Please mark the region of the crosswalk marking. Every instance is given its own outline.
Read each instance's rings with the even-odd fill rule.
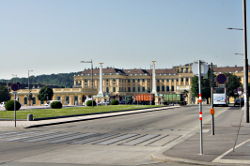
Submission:
[[[106,140],[108,138],[112,137],[116,135],[121,135],[119,134],[112,134],[108,133],[102,134],[104,133],[100,134],[96,133],[98,134],[96,134],[90,138],[85,139],[77,141],[73,141],[72,144],[82,144],[93,143],[100,142],[100,140]]]
[[[0,137],[4,135],[10,135],[18,133],[22,133],[21,132],[13,131],[12,132],[8,132],[0,133]]]
[[[54,144],[60,143],[69,144],[79,144],[102,145],[106,145],[127,146],[164,146],[170,142],[182,136],[178,135],[154,134],[149,134],[127,133],[104,133],[88,132],[84,133],[78,132],[51,131],[16,131],[12,132],[6,132],[0,133],[0,141],[15,142],[20,142],[33,143],[44,142]]]
[[[21,132],[9,134],[1,135],[0,138],[4,138],[11,137],[24,135],[28,133],[31,134],[32,133],[36,133],[32,131],[30,132]]]
[[[56,139],[49,142],[51,143],[59,143],[68,141],[76,139],[81,138],[87,137],[96,134],[94,133],[83,133],[85,134],[81,134],[70,137],[62,138],[60,139]]]
[[[33,136],[36,137],[46,134],[47,133],[42,133],[38,132],[40,133],[24,133],[24,134],[19,136],[15,136],[12,138],[6,138],[3,140],[12,141],[16,141],[21,140],[25,138],[29,138]]]
[[[131,145],[131,146],[139,144],[147,141],[156,137],[161,136],[159,135],[152,134],[148,134],[146,135],[145,135],[136,139],[122,144],[123,145]]]
[[[163,137],[162,136],[159,140],[152,142],[151,142],[146,146],[163,146],[170,142],[171,142],[176,139],[180,137],[180,135],[167,135]]]
[[[96,144],[107,145],[112,144],[126,139],[139,135],[137,134],[126,134],[118,137],[112,138],[114,139],[109,139],[109,140],[98,143]]]
[[[63,132],[52,132],[50,133],[42,133],[41,135],[37,135],[33,136],[35,135],[28,137],[17,140],[20,141],[25,142],[25,141],[34,139],[39,138],[46,136],[59,134]]]
[[[58,137],[70,135],[75,134],[77,133],[61,133],[56,135],[55,134],[42,137],[38,138],[25,141],[26,142],[35,142],[44,141],[57,138]]]

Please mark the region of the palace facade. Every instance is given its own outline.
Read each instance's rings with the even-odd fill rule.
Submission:
[[[113,68],[108,67],[102,69],[102,92],[106,100],[113,98],[120,100],[124,100],[125,96],[133,96],[137,94],[144,93],[151,93],[153,81],[152,76],[152,69],[125,69]],[[86,98],[97,95],[100,84],[100,71],[98,67],[92,70],[90,69],[86,69],[79,75],[74,76],[74,84],[73,88],[54,88],[53,91],[54,93],[53,100],[59,100],[65,105],[82,105]],[[169,69],[155,69],[156,86],[157,94],[180,94],[185,93],[187,103],[191,103],[195,101],[191,97],[191,82],[193,75],[192,71],[191,64],[187,64],[185,65],[175,66]],[[22,89],[18,91],[18,98],[19,102],[23,105],[42,105],[45,103],[40,102],[37,97],[40,89],[30,89],[33,96],[32,102],[30,104],[28,100],[29,90],[27,89]],[[235,66],[236,67],[218,67],[214,66],[214,70],[215,74],[226,73],[231,73],[235,75],[240,77],[243,84],[243,68]]]

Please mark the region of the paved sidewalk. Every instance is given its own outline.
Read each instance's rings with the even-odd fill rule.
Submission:
[[[231,108],[222,115],[215,119],[215,135],[211,135],[210,131],[203,134],[204,144],[204,154],[200,156],[200,135],[198,131],[192,136],[183,142],[164,152],[164,153],[154,157],[156,159],[164,161],[172,161],[183,162],[192,164],[211,165],[250,165],[250,124],[244,123],[245,120],[243,116],[242,118],[243,112],[241,109]],[[203,125],[204,129],[210,129],[211,125],[210,123]],[[241,119],[244,122],[240,123]],[[239,133],[237,138],[238,131]],[[236,145],[234,149],[235,143]]]
[[[148,112],[165,110],[170,109],[178,108],[181,106],[172,106],[170,107],[163,107],[147,109],[137,110],[127,111],[123,111],[108,113],[98,114],[81,116],[64,118],[52,119],[48,120],[32,121],[17,121],[17,128],[27,128],[43,126],[60,124],[65,123],[81,121],[95,119],[105,118],[109,117],[126,115],[133,114],[143,113]],[[0,121],[0,127],[3,127],[14,128],[14,121]]]

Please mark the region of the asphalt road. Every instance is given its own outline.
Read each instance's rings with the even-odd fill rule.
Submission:
[[[7,166],[25,165],[26,166],[38,166],[42,165],[51,166],[63,165],[68,166],[89,165],[97,166],[118,165],[133,166],[137,165],[146,166],[146,165],[157,166],[169,165],[174,166],[180,166],[184,164],[172,163],[162,163],[152,160],[151,155],[163,151],[184,139],[194,132],[198,131],[194,129],[199,127],[198,112],[198,106],[184,107],[175,109],[122,116],[71,123],[44,127],[11,131],[0,131],[0,165]],[[209,107],[203,106],[203,113],[204,120],[210,120]],[[204,132],[208,132],[209,126],[205,126]],[[222,111],[226,108],[221,108],[220,111]]]

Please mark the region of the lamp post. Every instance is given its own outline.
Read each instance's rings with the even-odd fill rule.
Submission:
[[[29,107],[31,104],[30,99],[31,101],[31,96],[30,83],[29,76],[30,78],[30,72],[33,72],[33,70],[28,70],[28,103]]]
[[[14,125],[16,128],[16,103],[17,91],[16,93],[17,88],[12,88],[14,96]],[[13,79],[18,77],[16,76],[18,75],[13,74],[12,73]],[[18,85],[16,84],[17,82],[16,80],[13,85]]]
[[[92,59],[89,61],[81,61],[81,63],[90,63],[91,65],[91,79],[92,91],[94,87],[93,76],[93,63]],[[92,100],[92,107],[93,105],[93,95],[91,96]]]
[[[243,28],[228,28],[226,29],[233,30],[242,30],[243,32],[243,37],[244,55],[244,104],[245,102],[244,106],[246,119],[246,123],[249,123],[249,109],[248,86],[248,57],[247,52],[248,54],[247,47],[247,23],[246,6],[246,0],[242,0],[242,8],[243,14],[242,12],[243,20]]]

